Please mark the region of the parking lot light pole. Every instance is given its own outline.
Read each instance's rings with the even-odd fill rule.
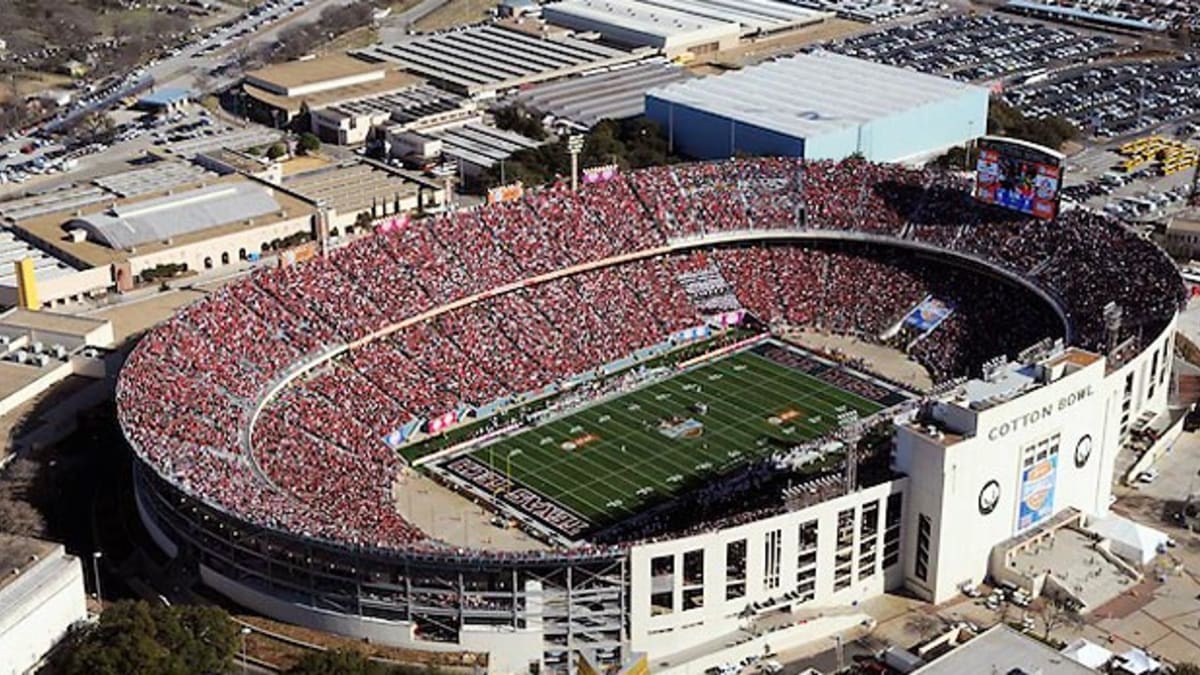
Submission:
[[[98,562],[102,555],[101,551],[97,550],[92,553],[94,579],[97,601],[101,611],[103,608],[103,604],[99,573],[98,568]]]
[[[241,639],[241,654],[242,670],[243,674],[247,673],[248,667],[246,648],[246,637],[250,634],[251,630],[249,627],[242,627],[240,631]]]

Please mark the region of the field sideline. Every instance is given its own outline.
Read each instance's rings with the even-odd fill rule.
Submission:
[[[838,415],[850,409],[865,417],[885,407],[880,403],[862,397],[752,351],[739,352],[474,451],[470,457],[504,475],[511,471],[512,480],[567,508],[598,527],[617,522],[749,460],[834,431]]]

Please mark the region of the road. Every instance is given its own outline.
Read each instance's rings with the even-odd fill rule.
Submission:
[[[350,4],[355,0],[310,0],[289,14],[286,10],[287,6],[282,4],[257,17],[244,13],[238,23],[222,31],[212,30],[191,42],[177,53],[156,61],[144,69],[143,77],[129,78],[122,88],[107,100],[119,100],[133,90],[137,83],[147,78],[152,79],[155,88],[175,87],[192,88],[198,73],[206,73],[230,61],[240,49],[256,47],[274,41],[282,30],[290,26],[317,20],[325,8]],[[25,161],[41,153],[23,155],[18,151],[32,140],[32,136],[25,136],[14,140],[0,143],[0,155],[13,154],[8,163]],[[253,22],[266,19],[257,29],[240,38],[237,33],[252,27]],[[102,102],[97,102],[71,114],[77,116],[98,108]],[[207,45],[220,44],[219,48],[205,54],[199,54]],[[236,74],[213,84],[220,85],[231,83]]]
[[[407,37],[411,26],[426,16],[447,4],[451,0],[423,0],[418,4],[405,11],[394,14],[383,20],[380,30],[380,38],[382,42],[387,43],[404,41]]]

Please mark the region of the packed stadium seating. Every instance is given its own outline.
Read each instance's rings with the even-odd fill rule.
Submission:
[[[1053,313],[1021,288],[881,244],[834,247],[779,242],[662,254],[493,292],[538,275],[718,232],[809,228],[909,240],[987,261],[1028,279],[1057,299],[1074,328],[1074,342],[1092,348],[1104,342],[1102,307],[1120,301],[1131,329],[1161,327],[1183,299],[1178,275],[1160,250],[1121,224],[1091,212],[1071,211],[1048,223],[974,204],[958,175],[850,160],[840,163],[761,159],[655,167],[571,191],[560,185],[528,193],[523,199],[415,221],[400,230],[366,236],[309,263],[260,271],[186,308],[143,340],[122,371],[118,394],[120,420],[136,451],[164,477],[196,496],[254,523],[355,546],[440,546],[394,511],[393,483],[404,462],[382,438],[405,423],[541,388],[623,357],[704,320],[676,277],[684,271],[712,270],[709,279],[724,279],[739,303],[764,323],[803,325],[875,339],[928,294],[953,304],[954,313],[931,333],[903,336],[909,352],[941,380],[965,373],[988,358],[1062,331]],[[300,361],[399,324],[404,325],[306,373],[258,410],[265,393]],[[406,319],[478,293],[485,296],[420,322]]]

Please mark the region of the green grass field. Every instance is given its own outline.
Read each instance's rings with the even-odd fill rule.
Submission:
[[[505,475],[511,468],[512,480],[571,510],[597,527],[619,521],[752,459],[822,435],[836,428],[838,415],[852,409],[865,417],[884,406],[748,350],[729,356],[474,451],[471,457]],[[703,424],[702,432],[694,437],[666,435],[659,429],[664,420],[673,420],[680,430],[689,419]],[[696,410],[696,403],[708,405],[705,413]]]

